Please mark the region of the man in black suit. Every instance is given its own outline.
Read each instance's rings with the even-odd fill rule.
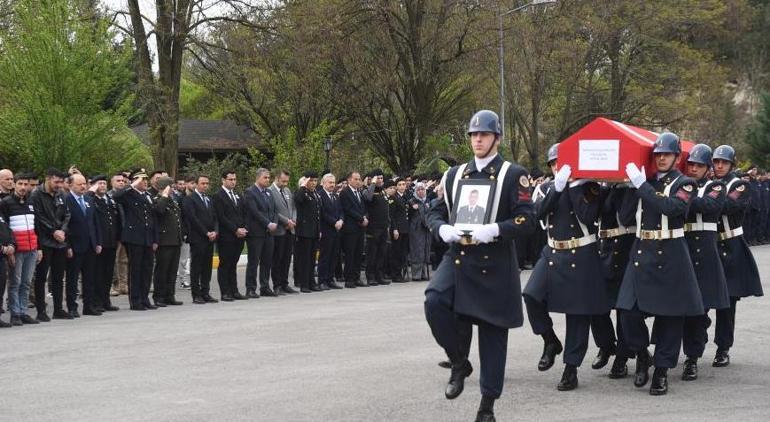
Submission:
[[[357,286],[364,287],[369,285],[365,282],[361,282],[360,275],[365,230],[369,222],[367,217],[365,204],[360,190],[362,183],[360,172],[353,171],[346,176],[348,186],[342,190],[339,196],[344,215],[341,233],[341,244],[344,255],[344,269],[345,287],[352,288]]]
[[[79,276],[82,276],[83,296],[83,315],[102,315],[97,309],[98,302],[95,297],[94,280],[94,265],[96,256],[102,252],[102,244],[100,231],[96,219],[96,211],[91,198],[85,196],[87,185],[85,177],[80,174],[74,174],[69,177],[70,191],[66,197],[65,202],[71,216],[69,223],[70,235],[68,239],[66,282],[66,300],[68,311],[72,317],[79,317],[77,301]]]
[[[94,268],[94,288],[97,305],[95,311],[116,311],[120,308],[111,304],[110,293],[115,264],[117,247],[120,237],[120,222],[119,211],[116,203],[107,192],[107,178],[103,175],[98,175],[91,178],[91,189],[86,195],[90,197],[96,211],[96,221],[101,234],[102,246],[102,252],[96,256]]]
[[[156,252],[156,262],[154,276],[154,285],[153,298],[156,306],[163,307],[170,305],[183,305],[181,301],[176,300],[175,293],[176,274],[180,257],[181,246],[183,242],[182,215],[181,208],[178,203],[173,197],[171,185],[172,181],[168,176],[161,176],[157,186],[160,191],[154,199],[154,210],[158,227],[158,248]]]
[[[384,280],[383,272],[388,238],[388,232],[390,224],[389,207],[384,189],[384,178],[381,170],[374,170],[371,174],[371,183],[363,195],[367,208],[369,223],[366,228],[366,273],[367,283],[372,286],[390,284],[390,282]]]
[[[268,296],[277,296],[282,293],[282,289],[278,289],[277,280],[273,280],[275,290],[271,289],[269,284],[274,246],[274,240],[273,235],[278,227],[277,223],[278,219],[275,205],[270,188],[270,171],[265,168],[258,168],[255,183],[244,194],[246,206],[249,232],[248,240],[248,261],[246,274],[247,296],[251,297]],[[257,273],[259,275],[260,294],[256,294],[257,280]]]
[[[296,242],[294,262],[295,278],[299,284],[303,293],[309,293],[313,291],[321,291],[322,289],[314,283],[314,275],[315,253],[318,247],[320,215],[320,199],[316,190],[318,174],[312,171],[306,171],[299,182],[299,188],[294,194],[294,200],[297,210]]]
[[[148,296],[152,279],[152,274],[154,262],[154,253],[158,245],[158,234],[156,221],[153,211],[153,200],[147,191],[148,183],[148,178],[144,169],[133,170],[129,176],[130,186],[124,189],[115,191],[113,195],[114,200],[123,207],[123,221],[121,241],[126,251],[128,259],[130,309],[140,311],[158,309],[150,301]]]
[[[344,216],[340,199],[335,191],[336,185],[336,179],[333,174],[329,173],[323,176],[321,180],[321,188],[318,192],[321,199],[320,226],[321,237],[320,242],[320,251],[318,269],[319,286],[324,290],[333,289],[341,289],[342,286],[334,282],[334,275],[340,256],[340,231],[344,226],[343,220]]]
[[[408,200],[405,194],[406,190],[406,182],[402,178],[396,181],[395,192],[391,197],[389,201],[391,224],[390,232],[391,238],[391,242],[389,254],[390,259],[389,266],[391,273],[393,282],[400,283],[407,281],[404,275],[408,257],[409,247],[409,234],[410,230],[408,216]]]
[[[217,229],[217,220],[211,199],[205,194],[209,187],[209,177],[200,174],[196,179],[195,191],[183,199],[183,213],[187,228],[187,241],[190,245],[191,265],[191,290],[194,304],[215,303],[219,301],[210,296],[210,282],[212,269],[213,247],[218,236]]]
[[[219,225],[219,235],[217,241],[219,256],[219,264],[217,275],[222,301],[230,301],[248,299],[238,291],[237,280],[237,266],[248,230],[246,228],[243,200],[234,190],[237,183],[237,177],[235,171],[227,170],[222,173],[222,186],[212,198],[213,204]]]

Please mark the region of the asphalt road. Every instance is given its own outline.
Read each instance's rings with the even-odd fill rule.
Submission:
[[[124,310],[101,316],[0,330],[0,421],[473,421],[480,396],[478,385],[478,360],[475,345],[471,357],[475,369],[462,396],[450,402],[442,394],[449,371],[436,366],[443,354],[431,336],[422,311],[424,282],[193,306],[186,290],[177,296],[186,302],[184,306],[143,312],[128,311],[125,296],[116,301]],[[743,299],[738,305],[736,344],[731,351],[732,363],[728,368],[711,368],[710,362],[716,347],[710,343],[700,366],[700,380],[685,383],[680,380],[681,365],[670,372],[670,394],[656,398],[633,386],[631,378],[610,381],[605,370],[590,370],[590,363],[597,350],[593,344],[579,373],[580,387],[571,393],[555,391],[562,369],[560,362],[544,374],[535,369],[543,343],[526,326],[510,332],[505,391],[495,407],[499,421],[605,421],[628,420],[663,421],[770,420],[770,298]],[[765,291],[770,291],[770,246],[752,248],[764,277]],[[563,338],[564,318],[556,315],[557,333]]]

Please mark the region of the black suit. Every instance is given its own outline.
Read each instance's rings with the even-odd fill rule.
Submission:
[[[69,223],[70,233],[68,239],[69,247],[74,255],[68,259],[66,274],[66,298],[67,308],[71,311],[77,310],[78,280],[82,274],[83,296],[83,308],[84,312],[92,311],[97,308],[98,303],[95,299],[94,278],[94,267],[97,246],[101,246],[101,237],[98,225],[96,221],[96,210],[90,197],[83,197],[84,210],[72,194],[66,196],[65,203],[71,214],[71,218]],[[61,290],[53,292],[55,308],[61,309]]]
[[[389,206],[383,190],[375,185],[370,185],[368,189],[364,193],[364,199],[367,206],[367,214],[369,218],[369,224],[366,229],[366,273],[367,281],[371,284],[381,283],[384,281],[383,270],[385,260],[389,228],[390,224]]]
[[[335,227],[336,222],[343,220],[344,216],[340,199],[336,193],[328,194],[325,190],[321,189],[318,193],[321,199],[320,222],[320,233],[321,231],[319,262],[318,265],[318,276],[319,282],[328,285],[334,281],[333,277],[340,257],[340,242],[341,236],[339,232]]]
[[[187,241],[190,245],[191,269],[190,273],[191,281],[191,291],[193,299],[210,297],[210,283],[212,268],[213,248],[214,242],[208,239],[207,232],[216,232],[217,224],[217,219],[211,199],[204,195],[203,199],[197,191],[193,192],[183,199],[183,212],[188,234]]]
[[[153,298],[156,303],[168,303],[176,301],[175,296],[175,288],[176,274],[179,262],[182,242],[183,242],[182,213],[177,201],[170,197],[156,196],[154,209],[158,224],[158,248],[156,252],[156,261],[154,277],[154,285]]]
[[[100,198],[92,193],[86,194],[91,197],[96,211],[96,220],[101,234],[102,246],[102,253],[96,256],[94,275],[94,286],[96,299],[98,302],[97,309],[103,309],[111,306],[110,293],[114,271],[117,247],[120,237],[120,220],[118,206],[116,202],[108,195]]]
[[[294,194],[294,199],[297,209],[296,242],[294,263],[295,279],[300,286],[304,289],[308,289],[314,286],[314,281],[313,272],[315,263],[314,258],[315,252],[318,248],[320,213],[320,201],[317,192],[301,187]]]
[[[402,281],[405,268],[407,263],[409,248],[409,234],[408,205],[406,197],[397,193],[389,200],[391,224],[391,245],[389,253],[389,269],[394,281]],[[392,232],[396,230],[400,233],[398,239],[393,238]]]
[[[237,284],[237,265],[244,243],[244,238],[238,237],[236,233],[239,228],[246,228],[246,224],[244,212],[244,200],[234,192],[228,192],[221,188],[211,197],[219,225],[219,233],[217,244],[220,259],[217,274],[220,291],[223,297],[239,295]]]
[[[277,224],[278,219],[272,192],[267,188],[262,189],[253,184],[244,194],[249,226],[249,234],[247,239],[248,247],[248,261],[246,275],[247,290],[255,291],[257,287],[257,271],[259,267],[259,285],[261,289],[269,289],[270,274],[274,249],[274,238],[267,226],[272,223]],[[276,280],[273,280],[275,288]]]
[[[347,187],[341,191],[339,196],[344,215],[343,219],[344,223],[341,232],[341,245],[344,256],[344,276],[346,284],[349,286],[360,280],[360,274],[364,240],[365,229],[362,224],[366,215],[366,209],[363,197],[361,193],[356,194],[351,187]]]

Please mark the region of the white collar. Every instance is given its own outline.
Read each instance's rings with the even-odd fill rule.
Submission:
[[[476,170],[480,172],[482,170],[492,161],[496,158],[498,154],[496,154],[491,156],[483,158],[479,158],[474,156],[474,160],[476,168]]]
[[[666,177],[670,171],[668,172],[662,173],[658,172],[657,175],[657,180],[660,180]]]

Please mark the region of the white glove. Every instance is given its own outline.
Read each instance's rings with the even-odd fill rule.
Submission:
[[[439,227],[439,235],[444,242],[448,244],[456,242],[460,240],[461,236],[460,231],[451,225],[445,224]]]
[[[646,181],[646,177],[644,167],[641,168],[641,170],[637,167],[635,163],[628,163],[626,166],[626,173],[634,187],[638,188]]]
[[[474,230],[471,234],[472,240],[481,243],[488,243],[493,241],[495,237],[499,236],[499,228],[498,224],[495,223],[491,224],[486,224]]]
[[[554,176],[554,187],[557,192],[562,192],[566,186],[569,178],[571,174],[571,167],[568,165],[563,165],[556,173]]]

